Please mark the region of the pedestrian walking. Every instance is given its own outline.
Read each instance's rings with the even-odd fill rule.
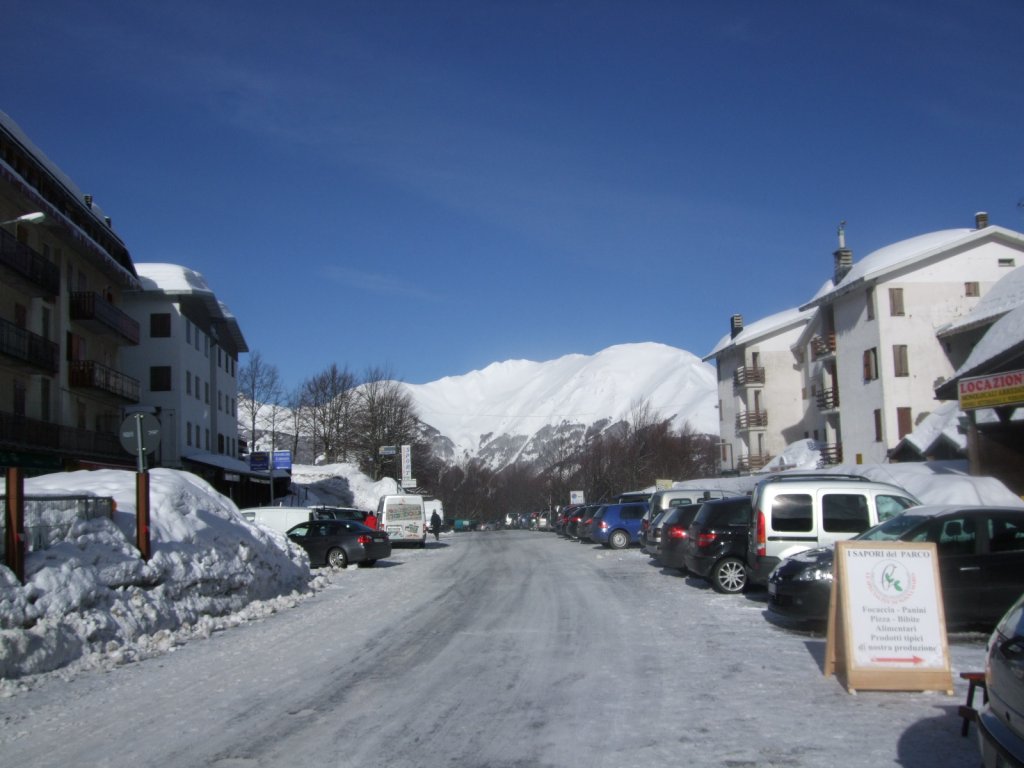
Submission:
[[[435,537],[435,541],[439,541],[439,536],[442,524],[441,517],[435,509],[432,514],[430,520],[430,528]]]

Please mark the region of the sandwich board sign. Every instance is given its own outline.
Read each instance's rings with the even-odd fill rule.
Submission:
[[[867,690],[943,691],[952,695],[953,686],[935,543],[844,541],[836,544],[824,673],[842,678],[848,691]]]

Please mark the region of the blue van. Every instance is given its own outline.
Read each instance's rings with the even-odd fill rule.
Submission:
[[[613,549],[620,549],[639,543],[641,523],[648,510],[648,502],[605,504],[596,511],[590,530],[590,538],[596,542]]]

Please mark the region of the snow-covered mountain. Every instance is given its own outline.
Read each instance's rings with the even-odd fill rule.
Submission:
[[[437,455],[450,461],[475,456],[498,468],[516,460],[532,460],[544,455],[551,445],[564,439],[577,444],[588,432],[599,431],[628,418],[637,404],[645,400],[656,417],[670,420],[676,430],[688,423],[696,432],[718,434],[716,370],[688,351],[657,343],[638,343],[613,346],[591,356],[572,354],[547,362],[516,360],[494,363],[481,370],[420,385],[406,384]]]

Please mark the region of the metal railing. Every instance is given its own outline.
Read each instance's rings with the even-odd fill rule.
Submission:
[[[16,359],[30,366],[54,375],[59,369],[59,345],[39,335],[20,327],[6,320],[0,319],[0,354]]]
[[[86,360],[69,363],[69,387],[85,387],[100,390],[131,402],[138,402],[140,397],[140,384],[138,380],[95,361]]]
[[[73,529],[77,523],[104,517],[111,520],[116,506],[112,497],[82,496],[39,496],[25,497],[25,530],[29,551],[43,550],[68,539]],[[6,555],[4,544],[6,521],[4,516],[0,516],[0,558]],[[6,496],[0,493],[0,504],[6,503]]]
[[[836,443],[834,444],[826,444],[821,447],[820,452],[821,457],[820,464],[823,466],[833,465],[842,463],[843,460],[842,443]]]
[[[119,309],[96,292],[87,291],[85,292],[72,292],[70,296],[70,316],[72,320],[84,323],[95,329],[112,331],[130,343],[137,345],[140,339],[139,322]]]
[[[36,450],[69,458],[92,460],[113,460],[122,461],[128,458],[117,433],[116,426],[105,432],[82,429],[39,420],[0,411],[0,448],[16,450]]]
[[[769,454],[749,454],[740,457],[737,466],[737,470],[741,472],[748,472],[760,469],[767,465],[773,457]]]
[[[57,296],[60,292],[60,272],[58,267],[28,246],[18,241],[16,237],[5,229],[0,228],[0,264],[41,290],[42,295]]]

